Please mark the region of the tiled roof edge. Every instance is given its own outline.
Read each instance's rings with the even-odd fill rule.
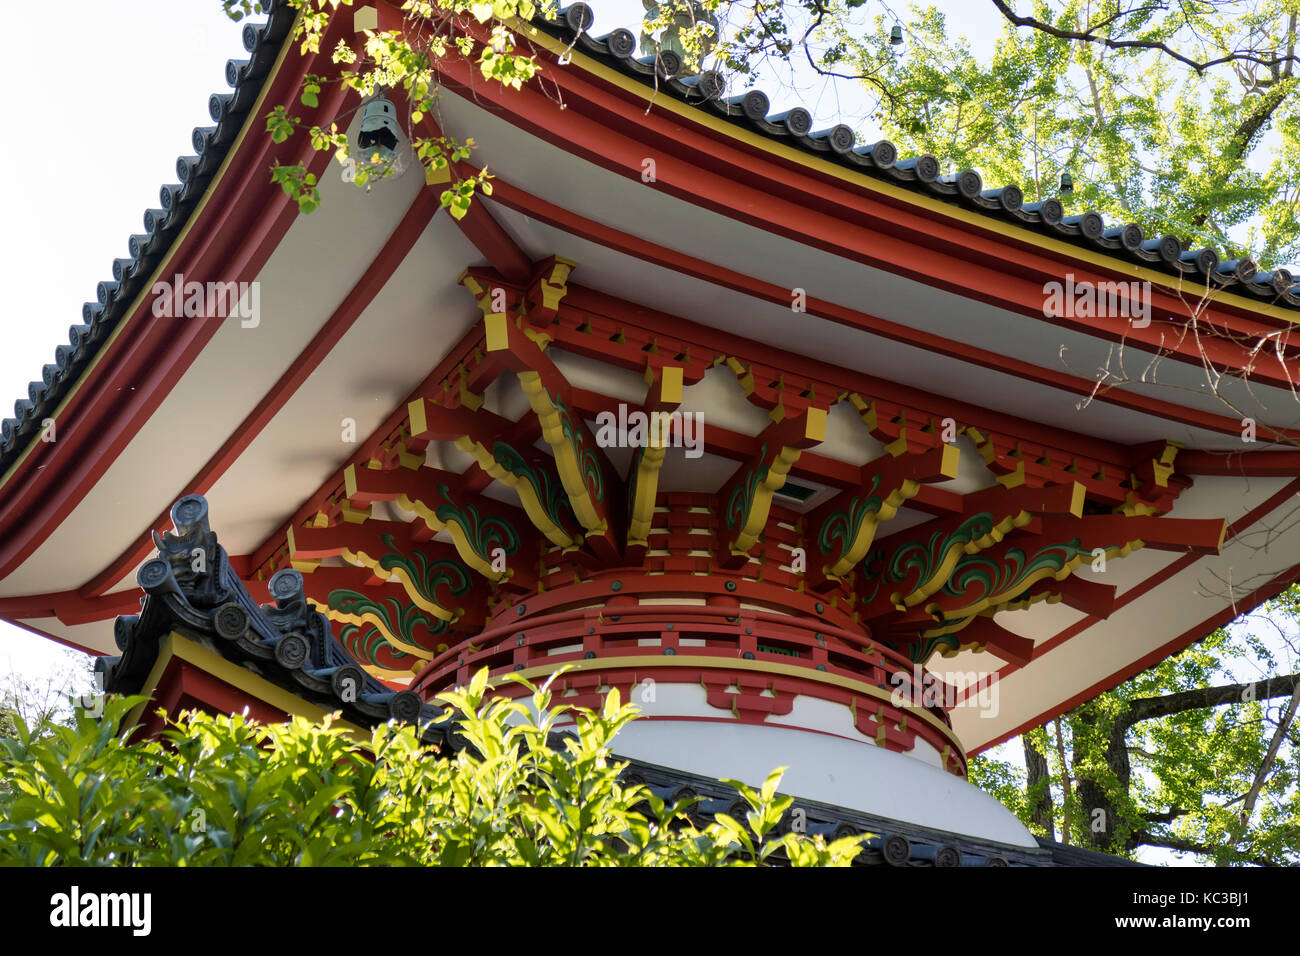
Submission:
[[[102,675],[104,691],[130,695],[141,691],[156,663],[162,642],[173,631],[186,635],[233,662],[329,712],[337,710],[360,727],[391,719],[419,725],[423,741],[442,746],[451,720],[410,690],[395,691],[363,671],[334,635],[330,621],[307,601],[301,572],[290,569],[279,570],[267,583],[274,603],[261,605],[250,595],[209,526],[207,501],[199,494],[180,498],[170,510],[174,531],[155,537],[158,553],[142,565],[136,578],[144,593],[139,614],[118,616],[114,624],[114,637],[121,656],[98,658],[95,670]]]
[[[710,70],[697,76],[679,76],[680,62],[672,52],[636,59],[636,37],[623,27],[597,38],[585,32],[595,18],[587,4],[565,6],[554,21],[537,18],[536,25],[629,76],[740,126],[879,179],[970,208],[994,219],[1013,222],[1068,242],[1179,276],[1189,275],[1262,301],[1300,309],[1300,286],[1286,268],[1260,273],[1250,258],[1222,261],[1214,248],[1186,249],[1175,236],[1147,237],[1139,224],[1110,225],[1094,210],[1068,216],[1057,198],[1026,204],[1016,185],[988,189],[974,169],[943,176],[938,161],[930,155],[901,158],[888,140],[856,146],[854,132],[845,124],[813,132],[811,114],[800,106],[772,115],[767,95],[756,89],[726,98],[724,77]],[[197,155],[177,158],[178,183],[160,188],[160,207],[144,213],[144,232],[129,237],[129,257],[114,260],[111,279],[98,284],[97,301],[84,304],[81,323],[69,328],[69,343],[55,348],[55,361],[44,366],[41,379],[29,384],[27,396],[14,402],[14,416],[0,421],[0,474],[11,467],[94,358],[184,226],[236,138],[292,24],[295,11],[283,0],[262,0],[270,15],[263,25],[246,24],[242,37],[249,59],[227,61],[226,78],[234,91],[210,96],[208,109],[216,126],[195,128],[192,141]]]
[[[69,344],[57,346],[53,363],[44,366],[41,380],[30,383],[26,397],[15,401],[13,417],[0,421],[0,474],[8,469],[40,431],[42,422],[50,417],[102,347],[181,232],[246,121],[293,22],[296,13],[285,0],[262,0],[262,10],[271,14],[263,25],[245,24],[242,38],[249,59],[227,61],[225,75],[232,92],[212,94],[207,104],[214,126],[195,128],[191,139],[196,155],[178,157],[176,167],[178,182],[160,188],[160,208],[147,210],[143,216],[144,232],[128,238],[129,257],[114,260],[111,279],[98,283],[97,300],[83,305],[82,323],[69,327]]]
[[[630,30],[620,28],[596,38],[587,32],[595,15],[584,2],[562,8],[553,20],[538,14],[533,24],[563,42],[625,74],[697,108],[708,111],[736,125],[877,179],[968,208],[992,219],[1015,223],[1058,239],[1177,276],[1188,276],[1259,300],[1300,309],[1300,284],[1287,268],[1261,272],[1250,257],[1222,261],[1214,248],[1193,249],[1173,235],[1148,236],[1138,223],[1109,223],[1096,211],[1068,214],[1057,198],[1027,204],[1016,184],[990,188],[973,168],[945,176],[937,159],[929,155],[899,158],[895,145],[886,140],[858,145],[854,131],[845,124],[814,131],[812,115],[802,106],[772,114],[768,96],[756,88],[727,97],[725,76],[712,70],[693,76],[682,75],[680,58],[671,50],[655,56],[636,57],[637,38]]]
[[[870,834],[853,865],[881,865],[918,867],[983,866],[1049,867],[1056,864],[1049,841],[1034,847],[1017,846],[897,820],[866,812],[796,797],[778,826],[781,834],[794,830],[812,836],[821,836],[828,842],[850,835]],[[706,826],[722,813],[743,824],[749,808],[732,787],[715,778],[615,755],[615,759],[629,763],[620,776],[625,784],[641,784],[667,803],[685,799],[699,798],[687,815],[697,827]],[[1094,853],[1089,865],[1103,865],[1114,858]]]
[[[1036,837],[1037,843],[1051,854],[1055,865],[1074,867],[1086,866],[1091,867],[1146,867],[1150,865],[1114,856],[1102,852],[1058,842],[1042,837]]]

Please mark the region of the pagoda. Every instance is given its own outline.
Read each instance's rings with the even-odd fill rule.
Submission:
[[[705,813],[726,808],[724,777],[759,783],[778,765],[810,832],[883,834],[865,858],[892,863],[1045,865],[1106,859],[1039,841],[1006,809],[965,780],[968,757],[1042,723],[1162,660],[1282,590],[1300,575],[1300,535],[1288,521],[1299,485],[1296,322],[1300,291],[1292,276],[1047,200],[860,139],[844,124],[817,130],[807,109],[775,111],[763,91],[730,89],[720,73],[690,74],[674,48],[639,56],[633,31],[596,32],[586,4],[508,26],[541,63],[540,79],[515,90],[483,81],[478,62],[451,52],[440,64],[440,109],[415,121],[397,92],[366,100],[334,83],[300,111],[307,125],[346,115],[350,140],[389,151],[406,169],[359,190],[328,154],[266,135],[265,114],[334,64],[292,41],[294,12],[279,1],[243,33],[248,58],[227,64],[228,83],[139,233],[0,433],[0,617],[99,656],[106,690],[150,694],[158,706],[249,712],[268,720],[338,711],[355,727],[392,718],[418,723],[430,744],[458,746],[433,698],[488,667],[500,695],[524,693],[506,674],[554,682],[557,702],[595,708],[612,687],[644,711],[618,738],[631,775],[657,790],[700,794]],[[405,27],[399,5],[378,0],[336,12],[320,50]],[[409,155],[411,133],[474,138],[473,163],[432,175]],[[321,208],[304,216],[268,172],[304,160],[319,182]],[[446,182],[486,165],[494,179],[459,220],[439,203]]]

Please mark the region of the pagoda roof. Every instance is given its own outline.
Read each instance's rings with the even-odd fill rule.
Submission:
[[[728,95],[725,76],[712,70],[698,75],[668,74],[654,56],[636,56],[632,31],[623,28],[598,37],[579,25],[591,22],[580,11],[586,5],[579,3],[566,8],[555,20],[535,19],[538,28],[656,92],[715,115],[740,128],[872,178],[952,203],[984,216],[1021,225],[1047,236],[1193,281],[1294,309],[1300,308],[1300,284],[1285,267],[1261,272],[1250,258],[1224,260],[1214,247],[1196,247],[1172,234],[1149,235],[1138,221],[1110,222],[1093,209],[1071,210],[1057,197],[1028,203],[1018,184],[986,184],[976,168],[945,174],[939,161],[932,155],[899,156],[895,144],[883,139],[870,143],[858,143],[856,131],[843,123],[815,130],[812,114],[801,106],[775,111],[767,94],[756,88]]]
[[[1071,211],[1057,198],[1027,203],[1018,185],[989,186],[974,168],[944,175],[937,159],[927,154],[901,157],[888,139],[860,145],[853,130],[842,123],[814,131],[812,115],[801,106],[773,113],[767,93],[754,89],[727,96],[725,79],[717,73],[669,75],[654,57],[635,56],[636,40],[632,31],[621,28],[598,37],[590,35],[591,11],[584,3],[567,6],[552,20],[539,13],[532,22],[540,29],[655,91],[716,115],[737,126],[870,177],[966,208],[980,215],[1028,227],[1046,236],[1156,269],[1168,275],[1233,292],[1288,309],[1300,309],[1300,284],[1285,267],[1261,272],[1250,258],[1224,260],[1214,247],[1195,248],[1171,234],[1148,236],[1139,222],[1109,222],[1095,210]],[[226,78],[233,92],[211,94],[208,106],[214,126],[194,128],[192,141],[197,155],[177,157],[178,182],[160,187],[161,206],[144,212],[144,232],[129,237],[129,257],[114,259],[111,279],[98,283],[97,301],[84,304],[81,323],[69,328],[69,344],[56,347],[55,358],[29,386],[27,397],[15,400],[13,416],[0,420],[0,475],[10,467],[102,347],[158,263],[179,235],[234,141],[293,23],[294,11],[288,4],[263,0],[270,17],[261,25],[246,24],[242,36],[249,58],[227,61]]]
[[[780,501],[788,525],[859,485],[868,465],[951,421],[962,429],[959,474],[938,470],[880,533],[894,547],[911,527],[932,529],[1022,479],[1058,489],[1084,485],[1089,500],[1054,507],[1105,531],[1149,522],[1147,546],[1095,573],[1084,563],[1048,601],[998,612],[1004,658],[961,651],[955,670],[997,666],[1016,699],[991,721],[968,716],[956,730],[972,750],[1006,737],[1166,657],[1289,584],[1300,570],[1300,537],[1286,530],[1299,481],[1292,345],[1265,348],[1250,382],[1225,377],[1221,396],[1207,394],[1203,358],[1162,319],[1198,284],[1215,292],[1202,319],[1231,333],[1205,342],[1211,368],[1241,369],[1260,336],[1284,336],[1294,317],[1294,285],[1206,256],[1133,242],[1138,230],[1016,205],[1013,192],[975,189],[970,175],[946,180],[876,144],[860,152],[757,108],[755,95],[723,103],[701,78],[659,79],[615,38],[572,33],[572,7],[559,24],[515,26],[537,49],[564,105],[535,88],[495,90],[463,62],[449,62],[438,122],[454,137],[473,136],[497,186],[459,222],[439,213],[438,187],[413,174],[361,191],[343,183],[326,154],[311,159],[325,203],[303,217],[266,173],[273,161],[298,162],[302,144],[272,144],[255,118],[320,64],[286,41],[293,11],[277,2],[266,25],[244,30],[250,59],[227,70],[234,92],[212,98],[216,126],[202,131],[140,237],[11,421],[0,445],[0,616],[43,634],[103,653],[113,646],[107,621],[136,607],[135,576],[179,495],[201,492],[225,514],[230,565],[258,598],[310,537],[359,526],[355,478],[413,463],[411,404],[435,397],[452,413],[465,395],[549,465],[521,389],[485,380],[483,394],[456,391],[484,351],[483,321],[471,287],[564,290],[547,356],[595,412],[607,400],[641,403],[649,373],[675,363],[686,370],[684,406],[706,411],[716,441],[697,465],[669,456],[664,492],[713,495],[761,451],[761,436],[784,415],[826,414],[825,439],[789,471],[812,499]],[[265,319],[256,330],[225,322],[159,321],[149,315],[151,283],[180,272],[260,281]],[[1152,327],[1131,330],[1125,321],[1044,315],[1043,286],[1073,273],[1083,281],[1151,281]],[[528,525],[516,491],[435,435],[417,473],[467,472],[466,499]],[[1159,387],[1137,374],[1113,388],[1091,376],[1117,352],[1159,364]],[[337,117],[353,102],[330,88],[308,120]],[[1241,444],[1242,416],[1259,418],[1259,443]],[[59,417],[58,442],[39,441],[44,418]],[[642,181],[640,161],[658,157],[658,181]],[[807,291],[807,313],[792,313],[790,292]],[[358,441],[339,440],[342,417],[352,419]]]

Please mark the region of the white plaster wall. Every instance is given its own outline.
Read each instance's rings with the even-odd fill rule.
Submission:
[[[1022,823],[994,798],[956,776],[915,759],[865,743],[794,729],[728,722],[638,720],[625,727],[614,740],[615,750],[623,756],[712,777],[739,779],[754,787],[761,784],[775,767],[788,767],[779,789],[786,794],[871,813],[902,821],[1018,846],[1033,847],[1038,844]]]
[[[634,686],[630,699],[646,716],[627,725],[614,740],[613,749],[622,756],[713,777],[738,779],[759,787],[774,768],[788,767],[780,788],[783,793],[926,826],[1018,846],[1035,847],[1037,843],[1024,825],[996,799],[942,768],[941,755],[922,740],[906,755],[881,748],[855,728],[847,706],[807,696],[797,697],[791,714],[770,718],[766,725],[746,724],[730,719],[727,712],[708,704],[702,686],[658,682],[650,696],[645,685]]]

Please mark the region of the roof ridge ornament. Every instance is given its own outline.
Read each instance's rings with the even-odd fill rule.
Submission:
[[[195,493],[179,498],[170,511],[173,529],[153,537],[159,553],[142,565],[136,579],[145,593],[139,614],[118,616],[113,629],[121,657],[99,657],[95,668],[104,678],[103,686],[109,693],[135,693],[145,690],[160,651],[160,645],[174,630],[204,640],[222,655],[327,710],[341,709],[346,718],[362,725],[389,719],[418,724],[422,740],[441,744],[450,723],[410,689],[395,690],[363,672],[332,631],[330,621],[307,600],[302,573],[288,568],[277,571],[267,584],[272,603],[260,604],[250,593],[209,526],[207,499]]]

